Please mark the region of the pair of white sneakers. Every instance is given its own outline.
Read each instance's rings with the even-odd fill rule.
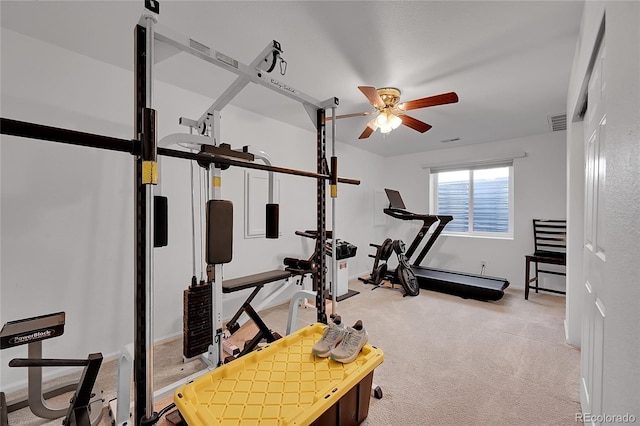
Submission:
[[[336,316],[327,326],[322,337],[313,347],[312,352],[315,356],[322,357],[329,357],[333,360],[343,363],[348,363],[354,361],[368,340],[368,335],[360,319],[352,327],[346,326],[343,324],[340,316]]]

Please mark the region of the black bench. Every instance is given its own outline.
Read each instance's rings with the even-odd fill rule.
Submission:
[[[226,294],[248,289],[253,288],[252,292],[232,318],[226,325],[226,327],[232,335],[239,330],[240,326],[237,321],[243,313],[247,314],[259,329],[257,334],[250,340],[245,345],[238,356],[241,356],[255,349],[255,348],[261,340],[265,339],[270,343],[281,337],[280,335],[271,331],[251,305],[252,301],[264,286],[266,284],[273,282],[281,281],[291,277],[295,274],[287,270],[274,270],[255,274],[227,280],[223,280],[222,287],[222,292]]]

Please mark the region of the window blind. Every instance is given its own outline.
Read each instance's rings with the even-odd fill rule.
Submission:
[[[429,169],[431,173],[436,173],[463,170],[474,170],[501,167],[508,167],[513,165],[513,160],[517,158],[523,158],[527,156],[527,152],[521,152],[498,158],[476,159],[465,161],[447,162],[428,164],[423,164],[421,169]]]

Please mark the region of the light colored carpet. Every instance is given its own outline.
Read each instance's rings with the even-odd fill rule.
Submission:
[[[385,360],[374,372],[374,382],[383,389],[383,399],[371,398],[368,417],[363,424],[369,426],[403,425],[574,425],[580,408],[578,387],[580,351],[564,343],[563,325],[565,298],[547,294],[532,294],[526,302],[520,289],[507,289],[504,299],[497,302],[481,302],[423,290],[418,297],[403,297],[401,291],[383,288],[372,291],[372,287],[352,279],[349,287],[361,293],[339,303],[338,312],[349,325],[361,318],[370,336],[368,341],[384,351]],[[183,365],[181,354],[181,340],[161,344],[155,351],[155,389],[161,388],[202,368],[201,360]],[[261,316],[272,329],[285,334],[288,306],[283,305],[262,312]],[[116,372],[114,362],[107,362],[101,370],[100,381],[107,400],[114,397]],[[61,420],[47,422],[36,419],[26,408],[9,415],[11,425],[59,425]],[[297,327],[301,327],[316,320],[315,310],[300,308]],[[106,415],[101,424],[110,425],[110,419]]]

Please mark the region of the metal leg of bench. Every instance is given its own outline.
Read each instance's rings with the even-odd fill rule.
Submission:
[[[251,305],[245,302],[242,308],[245,312],[257,326],[259,330],[257,334],[247,343],[238,356],[241,356],[252,351],[264,337],[269,343],[277,340],[271,331]]]
[[[263,285],[260,285],[255,288],[251,294],[246,300],[241,307],[232,318],[232,319],[227,322],[226,326],[230,333],[233,334],[241,327],[237,322],[243,313],[245,313],[245,306],[250,306],[251,301],[255,298],[259,291],[262,289]]]

